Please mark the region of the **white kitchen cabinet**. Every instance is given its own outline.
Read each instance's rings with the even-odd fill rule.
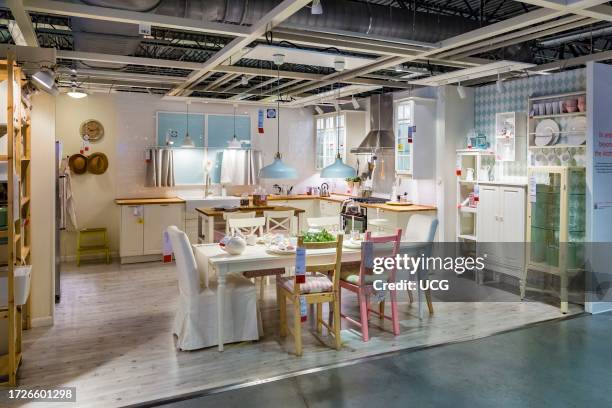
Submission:
[[[183,212],[183,204],[150,204],[144,206],[144,228],[143,251],[143,255],[160,254],[163,252],[163,233],[168,226],[175,225],[182,230],[184,229],[183,224],[184,217]]]
[[[184,204],[147,204],[143,205],[121,205],[120,250],[121,263],[125,263],[149,261],[160,259],[163,249],[163,232],[169,225],[175,225],[184,231]]]
[[[319,214],[321,217],[330,216],[339,216],[341,211],[341,203],[327,200],[323,199],[319,199]]]
[[[413,179],[434,179],[434,162],[431,158],[435,156],[436,116],[436,103],[435,99],[419,98],[409,98],[395,101],[394,117],[395,137],[395,169],[397,174],[411,175]]]
[[[524,264],[524,253],[522,245],[517,244],[525,241],[525,228],[526,200],[525,188],[521,186],[514,186],[486,184],[481,184],[479,190],[479,201],[477,209],[477,228],[479,252],[487,255],[486,265],[488,269],[508,274],[520,278]],[[506,243],[518,243],[515,245],[506,245]]]
[[[143,254],[144,224],[144,205],[123,205],[121,208],[120,244],[120,257],[138,256]]]

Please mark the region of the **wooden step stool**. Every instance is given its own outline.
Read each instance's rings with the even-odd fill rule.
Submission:
[[[77,255],[76,260],[77,266],[80,266],[80,259],[82,254],[103,253],[106,255],[106,264],[110,263],[110,249],[108,244],[106,228],[86,228],[78,231],[77,246]]]

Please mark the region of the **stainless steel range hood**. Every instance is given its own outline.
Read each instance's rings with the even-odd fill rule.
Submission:
[[[370,98],[370,131],[365,137],[358,147],[351,149],[350,152],[354,154],[371,154],[378,151],[390,149],[394,149],[395,143],[395,137],[393,129],[393,95],[390,93],[386,95],[372,95]]]

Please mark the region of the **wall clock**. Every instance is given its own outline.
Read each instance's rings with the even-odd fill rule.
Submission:
[[[104,135],[104,128],[102,124],[98,121],[93,119],[89,119],[82,123],[80,127],[80,135],[82,139],[91,142],[95,142],[100,140]]]

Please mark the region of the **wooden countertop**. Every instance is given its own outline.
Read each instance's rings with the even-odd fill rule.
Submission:
[[[401,212],[430,211],[436,211],[437,207],[433,206],[416,204],[404,206],[394,206],[382,203],[383,204],[371,203],[373,204],[363,203],[359,203],[360,207],[379,209],[388,211]],[[286,196],[276,195],[268,195],[268,201],[283,200],[305,200],[309,199],[314,200],[324,200],[334,202],[342,203],[345,199],[352,198],[350,195],[333,193],[328,197],[315,196],[303,194]]]
[[[224,210],[218,210],[213,208],[203,207],[196,208],[197,212],[210,217],[213,216],[220,216],[226,212],[235,212],[237,211],[242,212],[255,211],[259,215],[263,214],[264,211],[288,211],[293,210],[295,215],[306,212],[305,210],[288,206],[278,206],[270,205],[265,207],[257,206],[259,207],[252,206],[244,207],[240,207],[236,210],[232,210],[228,211]]]
[[[186,202],[178,197],[172,197],[166,198],[160,197],[162,198],[141,198],[119,199],[115,199],[115,204],[120,205],[136,205],[157,204],[181,204]]]

